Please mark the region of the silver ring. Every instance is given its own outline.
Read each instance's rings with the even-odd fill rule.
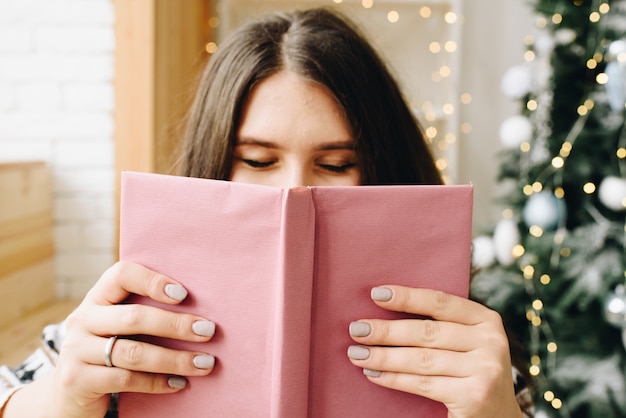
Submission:
[[[104,358],[104,362],[107,367],[114,367],[111,361],[111,356],[113,347],[118,337],[117,336],[113,336],[108,339],[107,344],[105,348]]]

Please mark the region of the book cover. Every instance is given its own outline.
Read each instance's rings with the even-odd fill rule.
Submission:
[[[120,258],[141,264],[179,280],[189,291],[189,297],[178,306],[166,306],[168,310],[192,312],[215,322],[218,330],[211,341],[201,344],[161,339],[145,338],[168,347],[212,353],[218,361],[211,375],[190,379],[187,388],[173,395],[120,394],[120,417],[254,417],[291,418],[357,416],[362,417],[447,417],[444,405],[421,397],[377,386],[369,381],[347,360],[346,349],[353,343],[348,332],[349,322],[369,318],[407,318],[411,315],[382,310],[370,300],[370,288],[384,284],[431,288],[466,297],[468,293],[471,243],[472,186],[386,186],[278,188],[221,181],[125,171],[122,181],[120,236]],[[136,297],[133,302],[157,305],[154,301]]]

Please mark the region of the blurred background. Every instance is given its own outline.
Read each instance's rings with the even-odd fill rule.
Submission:
[[[413,111],[423,124],[441,170],[448,184],[472,183],[475,188],[472,295],[502,314],[510,332],[526,347],[527,373],[534,383],[537,417],[592,417],[615,418],[626,417],[626,134],[624,129],[626,94],[626,0],[212,0],[0,0],[0,296],[0,365],[20,358],[6,355],[10,346],[21,346],[29,329],[35,341],[46,321],[62,318],[116,259],[119,174],[123,169],[169,173],[198,70],[220,46],[221,39],[248,19],[269,10],[323,5],[338,8],[360,25],[400,79]]]
[[[450,183],[473,183],[476,188],[475,224],[482,227],[494,218],[490,203],[497,173],[494,157],[499,147],[498,132],[500,122],[515,111],[517,104],[500,93],[501,78],[508,67],[523,60],[524,38],[533,27],[532,11],[524,1],[511,0],[451,1],[427,0],[365,1],[357,0],[275,1],[141,0],[0,0],[0,162],[45,160],[51,172],[57,291],[62,297],[81,297],[116,258],[117,177],[121,169],[168,172],[181,121],[192,92],[195,74],[225,34],[247,18],[269,9],[317,5],[336,7],[358,21],[387,58],[402,81],[419,117],[428,125],[439,162]]]

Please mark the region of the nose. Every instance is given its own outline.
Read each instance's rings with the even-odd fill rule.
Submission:
[[[287,173],[283,187],[285,188],[289,188],[305,186],[314,186],[314,176],[310,173],[303,167],[298,164],[290,168]]]

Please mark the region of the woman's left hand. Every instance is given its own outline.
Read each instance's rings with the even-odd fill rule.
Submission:
[[[372,289],[372,298],[377,305],[388,310],[421,315],[433,319],[417,319],[395,320],[364,319],[351,324],[349,332],[358,345],[348,348],[348,355],[353,364],[364,369],[364,373],[371,382],[390,388],[419,395],[444,403],[449,412],[448,417],[460,418],[521,417],[521,411],[515,397],[510,354],[508,341],[500,315],[494,311],[476,302],[438,291],[389,285]]]

